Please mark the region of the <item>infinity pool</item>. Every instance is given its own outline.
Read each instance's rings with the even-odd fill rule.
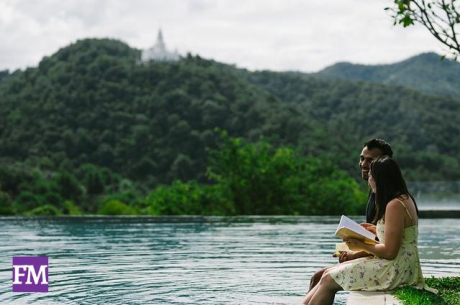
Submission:
[[[317,268],[337,262],[331,255],[338,239],[333,236],[340,217],[246,217],[224,218],[215,217],[131,218],[73,218],[51,219],[0,218],[0,304],[215,304],[299,304],[306,289],[310,277]],[[460,275],[460,219],[421,219],[419,245],[424,275]],[[12,293],[12,256],[49,256],[49,293]],[[347,293],[341,291],[336,298],[335,304],[345,304]]]

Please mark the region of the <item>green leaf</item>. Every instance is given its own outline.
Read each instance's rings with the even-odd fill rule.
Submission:
[[[403,23],[403,26],[406,27],[414,24],[413,20],[409,15],[405,15],[403,19],[401,19],[400,23]]]

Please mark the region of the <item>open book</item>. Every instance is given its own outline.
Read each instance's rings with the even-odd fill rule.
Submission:
[[[352,238],[361,240],[368,244],[377,244],[376,237],[373,233],[365,229],[357,223],[346,216],[342,215],[340,222],[337,229],[335,233],[336,236],[342,238]]]

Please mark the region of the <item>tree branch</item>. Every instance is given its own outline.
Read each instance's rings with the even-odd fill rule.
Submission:
[[[393,13],[395,24],[401,24],[405,27],[413,24],[416,22],[424,26],[430,33],[434,37],[443,44],[453,51],[456,58],[460,53],[460,46],[459,35],[456,31],[456,29],[460,23],[460,6],[455,6],[456,0],[433,0],[429,1],[423,0],[394,0],[395,7],[389,8]]]

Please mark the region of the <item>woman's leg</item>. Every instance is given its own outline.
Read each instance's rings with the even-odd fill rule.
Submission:
[[[311,278],[310,283],[309,289],[308,292],[309,292],[315,287],[316,287],[320,280],[323,274],[329,267],[325,267],[315,272]]]
[[[318,289],[319,288],[319,284],[315,286],[311,289],[310,289],[304,298],[302,302],[302,304],[308,305],[311,299],[315,293]]]
[[[303,300],[303,304],[307,304],[311,301],[310,300],[316,291],[319,285],[319,283],[323,275],[324,274],[330,269],[338,265],[333,265],[331,266],[325,267],[315,272],[312,277],[310,281],[310,285],[306,295]]]
[[[303,303],[310,305],[327,305],[331,304],[332,305],[335,297],[336,292],[342,290],[342,287],[338,285],[326,271],[323,275],[313,295],[310,299],[308,303]]]

